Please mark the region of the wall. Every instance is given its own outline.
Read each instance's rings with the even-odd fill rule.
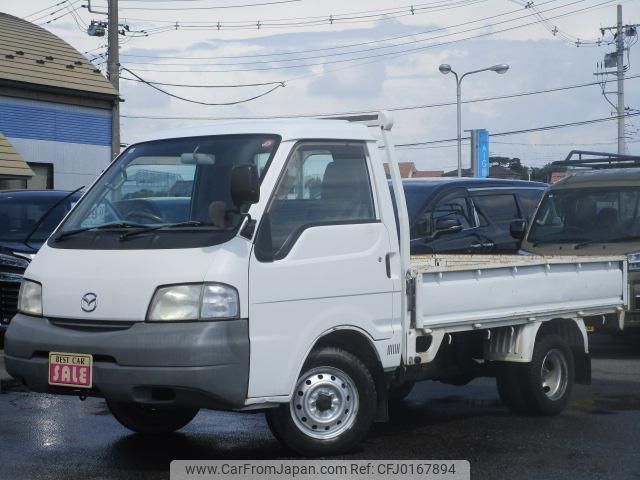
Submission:
[[[54,175],[53,187],[57,189],[71,189],[90,184],[109,162],[110,158],[111,132],[111,111],[97,108],[0,96],[0,129],[27,162],[48,163],[53,164]]]

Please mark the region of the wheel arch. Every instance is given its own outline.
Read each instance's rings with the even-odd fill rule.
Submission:
[[[575,383],[587,385],[591,383],[591,365],[586,327],[582,319],[557,318],[542,324],[536,335],[536,339],[549,335],[558,335],[567,341],[573,355],[574,363]]]
[[[574,359],[575,383],[589,384],[591,380],[591,367],[586,329],[583,319],[569,318],[556,318],[548,321],[542,321],[511,327],[496,329],[492,334],[486,345],[485,358],[491,361],[525,363],[531,362],[536,343],[542,338],[549,335],[558,335],[566,341],[570,348]]]
[[[312,351],[328,347],[340,348],[354,355],[362,361],[369,370],[374,380],[376,389],[376,410],[375,421],[388,421],[388,391],[385,374],[380,357],[379,353],[374,344],[373,339],[362,330],[352,327],[341,327],[339,328],[334,328],[322,334],[317,338],[305,357],[305,362],[309,355]]]

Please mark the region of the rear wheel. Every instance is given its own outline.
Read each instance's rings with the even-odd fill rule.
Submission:
[[[267,422],[275,437],[292,449],[304,455],[312,456],[336,454],[346,451],[356,446],[369,430],[373,419],[376,402],[376,391],[374,381],[367,367],[355,356],[345,350],[329,347],[312,352],[304,366],[295,388],[293,397],[289,403],[267,411]]]
[[[173,432],[182,428],[192,421],[198,412],[197,408],[162,408],[133,403],[116,402],[107,400],[107,404],[112,414],[122,425],[131,430],[138,433],[149,434],[164,434]]]
[[[574,362],[572,352],[566,341],[558,335],[548,335],[537,340],[531,362],[526,364],[507,364],[497,378],[498,391],[504,403],[511,409],[518,413],[525,413],[537,415],[556,415],[563,411],[569,402],[574,382]]]

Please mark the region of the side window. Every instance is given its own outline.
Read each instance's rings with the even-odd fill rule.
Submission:
[[[437,224],[439,220],[457,220],[464,229],[474,227],[473,217],[466,196],[457,192],[446,196],[439,200],[434,208],[424,211],[419,217],[415,225],[411,236],[415,238],[433,235],[437,229]]]
[[[473,224],[472,218],[466,197],[460,194],[456,193],[440,200],[433,211],[433,224],[435,225],[439,219],[455,219],[459,221],[463,228],[470,228]]]
[[[499,194],[497,195],[478,195],[473,198],[475,204],[479,209],[482,216],[486,217],[496,223],[505,223],[515,219],[520,218],[520,213],[513,194]]]
[[[274,259],[283,258],[299,234],[305,229],[317,225],[337,223],[357,223],[375,220],[375,215],[366,152],[363,144],[355,143],[314,143],[299,144],[290,156],[285,170],[275,191],[268,210],[271,230],[271,241]]]

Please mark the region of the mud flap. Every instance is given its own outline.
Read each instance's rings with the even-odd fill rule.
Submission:
[[[575,373],[575,383],[577,384],[590,385],[592,377],[591,362],[591,358],[589,353],[585,353],[583,349],[578,347],[573,347],[572,352],[574,357]]]

